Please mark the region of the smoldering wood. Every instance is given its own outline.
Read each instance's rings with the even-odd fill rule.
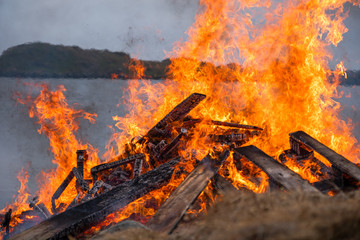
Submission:
[[[243,144],[249,141],[250,138],[256,135],[258,135],[258,132],[252,132],[248,131],[244,133],[235,133],[218,135],[214,134],[211,134],[207,137],[211,140],[215,142],[226,143],[239,143]]]
[[[74,177],[75,176],[73,172],[74,171],[70,171],[70,172],[62,183],[58,188],[53,195],[51,200],[52,204],[52,211],[53,213],[57,213],[56,203],[55,202],[61,195],[67,187]]]
[[[76,155],[77,153],[77,168],[82,177],[83,177],[84,173],[83,167],[84,169],[84,163],[87,159],[88,158],[86,150],[77,150]]]
[[[252,162],[256,165],[262,170],[269,176],[270,180],[272,180],[277,184],[281,186],[288,191],[298,191],[315,192],[319,191],[311,185],[307,180],[305,180],[285,166],[281,164],[271,157],[266,154],[262,151],[256,147],[252,145],[248,146],[234,149],[234,153],[244,157]]]
[[[342,172],[359,181],[360,181],[360,168],[355,164],[350,161],[344,157],[312,137],[306,133],[302,131],[298,131],[290,134],[290,141],[295,141],[303,145],[302,147],[308,148],[313,150],[317,152],[324,157],[334,166]]]
[[[148,222],[146,225],[151,229],[158,231],[164,232],[169,234],[174,230],[181,219],[189,208],[208,184],[210,179],[215,175],[220,167],[229,155],[229,151],[227,150],[222,152],[218,158],[213,158],[207,155],[197,166],[171,194],[169,197]]]
[[[40,213],[42,218],[45,219],[49,218],[51,215],[51,214],[43,203],[37,203],[39,202],[39,198],[40,197],[36,196],[29,202],[29,207],[35,210]]]
[[[96,166],[91,169],[91,174],[94,180],[98,179],[97,178],[97,173],[110,169],[115,168],[122,165],[133,162],[134,161],[137,159],[141,159],[145,158],[145,155],[142,153],[138,153],[140,154],[136,154],[113,162],[101,164]]]
[[[104,184],[105,183],[101,180],[97,180],[93,185],[91,189],[87,192],[82,201],[86,201],[92,198],[93,198],[93,197],[100,189]]]
[[[208,121],[201,119],[190,119],[185,121],[184,122],[185,126],[189,125],[193,125],[201,122],[209,125],[223,126],[235,128],[242,129],[254,130],[259,131],[263,131],[263,129],[259,127],[255,126],[242,124],[230,122],[226,122],[213,120],[208,120]]]
[[[221,195],[225,195],[227,192],[231,192],[239,190],[235,187],[234,187],[232,183],[231,183],[222,176],[217,173],[211,180],[213,188],[215,189],[217,193]]]
[[[166,185],[170,180],[174,170],[175,165],[181,160],[180,156],[161,165],[157,168],[145,173],[133,180],[126,182],[99,196],[52,217],[12,237],[13,240],[20,239],[61,239],[65,238],[69,235],[75,235],[104,220],[107,215],[116,211],[133,201],[145,195],[154,190]]]
[[[134,163],[133,178],[140,176],[142,172],[143,161],[145,160],[141,159],[136,159]]]
[[[340,191],[340,190],[336,185],[331,179],[326,179],[316,182],[312,183],[313,186],[323,193],[329,193],[327,192],[331,191],[335,193],[341,192]]]
[[[284,164],[289,160],[292,160],[299,164],[300,166],[304,166],[307,162],[308,163],[317,168],[310,168],[310,172],[315,176],[318,178],[323,179],[328,178],[332,176],[334,176],[335,172],[333,168],[327,166],[322,162],[315,157],[314,155],[314,151],[308,152],[309,151],[303,152],[303,155],[300,155],[292,149],[289,149],[284,151],[279,155],[280,162]]]
[[[167,125],[175,121],[177,121],[181,120],[194,108],[203,100],[207,97],[205,95],[198,93],[193,93],[179,104],[162,119],[151,129],[148,132],[144,137],[139,140],[139,143],[143,143],[147,138],[149,138],[158,132],[158,130],[163,128]]]
[[[85,192],[89,190],[89,186],[87,182],[83,179],[83,175],[79,172],[78,168],[75,168],[75,166],[72,170],[75,176],[77,182],[83,191]]]
[[[157,159],[161,160],[169,158],[174,151],[178,146],[180,142],[184,135],[187,135],[188,131],[184,128],[182,128],[180,133],[168,144],[166,145],[162,148],[157,156]]]

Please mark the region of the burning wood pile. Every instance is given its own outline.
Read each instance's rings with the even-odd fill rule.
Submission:
[[[246,172],[248,166],[245,162],[250,162],[268,176],[269,190],[302,191],[323,193],[333,195],[341,191],[356,189],[360,179],[360,168],[301,130],[290,134],[290,143],[291,149],[284,151],[279,158],[280,162],[265,153],[253,145],[242,146],[256,137],[261,137],[263,129],[259,127],[230,122],[196,119],[189,116],[189,112],[199,104],[207,96],[197,93],[193,93],[178,105],[142,137],[128,143],[123,154],[107,162],[96,166],[91,169],[91,179],[85,179],[84,164],[87,160],[87,150],[77,150],[76,166],[72,169],[53,195],[51,201],[52,205],[51,214],[44,204],[39,202],[37,197],[33,198],[29,205],[33,210],[21,213],[25,216],[36,216],[42,219],[42,222],[26,230],[20,226],[13,231],[12,239],[61,239],[71,235],[76,236],[81,233],[101,222],[110,214],[153,191],[167,185],[172,180],[181,175],[186,176],[151,218],[145,224],[151,229],[167,233],[171,233],[207,186],[210,184],[215,192],[219,193],[225,188],[234,188],[232,184],[226,179],[228,175],[224,169],[220,175],[218,171],[232,158],[238,170]],[[200,123],[211,126],[213,131],[205,136],[207,145],[212,148],[202,160],[196,158],[197,153],[193,152],[188,158],[183,152],[187,147],[186,143],[195,137],[194,131]],[[77,195],[69,205],[65,204],[59,201],[66,188],[75,178]],[[300,168],[306,168],[319,180],[312,183],[287,167],[290,162],[295,164]],[[2,218],[2,225],[5,230],[5,237],[8,237],[11,218],[11,208],[8,213]],[[22,225],[28,227],[34,224],[28,218]],[[193,169],[186,169],[189,162]],[[255,183],[257,177],[252,176]]]

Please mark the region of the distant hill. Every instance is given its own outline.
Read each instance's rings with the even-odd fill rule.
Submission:
[[[137,60],[145,67],[144,78],[155,79],[162,79],[169,78],[166,73],[171,62],[168,58],[162,61],[148,61],[132,59],[127,53],[121,52],[111,52],[107,50],[83,49],[76,46],[67,46],[36,42],[24,44],[12,47],[3,52],[0,58],[0,76],[5,77],[26,77],[49,78],[110,78],[113,73],[117,74],[118,78],[126,79],[137,78],[131,66],[135,66]],[[347,71],[347,79],[341,78],[341,85],[360,85],[360,71]],[[236,64],[229,64],[225,66],[215,66],[210,63],[202,63],[202,66],[227,73],[229,69],[236,67]],[[224,79],[231,79],[235,76],[230,75]],[[329,77],[330,82],[332,77]]]
[[[133,78],[134,72],[129,70],[129,64],[133,64],[135,60],[130,57],[129,54],[122,52],[111,52],[107,50],[97,50],[93,49],[85,50],[75,46],[52,45],[47,43],[40,43],[38,42],[19,45],[8,49],[0,56],[0,76],[9,77],[32,77],[55,78],[59,77],[70,78],[110,78],[113,73],[117,73],[119,78]],[[162,61],[145,61],[139,60],[145,67],[144,74],[146,78],[154,78],[152,79],[166,78],[167,67],[169,66],[171,60],[167,59]]]

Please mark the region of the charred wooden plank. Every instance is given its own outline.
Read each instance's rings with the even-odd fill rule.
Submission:
[[[93,197],[100,189],[104,184],[105,183],[101,180],[97,180],[93,185],[92,187],[87,193],[82,200],[82,201],[86,201],[92,198],[93,198]]]
[[[83,174],[84,162],[87,160],[88,156],[86,150],[77,150],[76,155],[77,153],[77,168],[82,177],[83,177],[84,173]]]
[[[78,168],[75,168],[75,166],[72,170],[74,174],[74,175],[76,178],[77,183],[79,184],[81,188],[84,192],[88,191],[89,188],[89,184],[83,179],[83,175],[79,172]]]
[[[132,180],[115,187],[111,190],[97,197],[72,208],[64,212],[54,216],[12,237],[13,240],[20,239],[62,239],[69,235],[75,235],[104,220],[107,215],[114,212],[146,194],[167,184],[171,178],[176,164],[180,161],[180,156],[170,161],[161,165],[157,168],[150,171]]]
[[[94,180],[96,180],[97,176],[97,173],[113,168],[117,167],[121,165],[129,163],[134,161],[137,159],[141,159],[145,158],[145,155],[142,153],[138,154],[136,154],[113,162],[101,164],[96,166],[91,169],[91,174]]]
[[[9,209],[6,213],[4,217],[4,219],[1,226],[3,227],[1,228],[4,228],[6,232],[6,235],[3,237],[6,237],[6,239],[9,234],[10,223],[11,221],[12,210],[10,207]]]
[[[52,209],[53,213],[56,213],[57,211],[56,205],[55,201],[60,197],[63,192],[67,187],[74,177],[74,175],[73,171],[70,171],[70,172],[63,182],[62,183],[58,188],[53,195],[51,200],[52,202]]]
[[[39,203],[38,205],[39,199],[38,195],[37,197],[36,195],[29,203],[29,207],[32,208],[41,214],[42,218],[45,219],[49,218],[51,215],[47,208],[46,207],[43,203]]]
[[[150,137],[158,132],[157,128],[158,129],[164,128],[166,125],[171,123],[182,119],[194,108],[204,99],[206,98],[206,95],[205,95],[198,93],[193,93],[179,104],[170,112],[162,119],[151,129],[148,132],[143,138],[139,140],[139,143],[143,143],[146,138]]]
[[[218,158],[211,158],[208,154],[198,165],[185,179],[171,194],[165,202],[148,222],[146,225],[151,229],[167,233],[171,233],[175,228],[188,209],[208,184],[210,179],[215,175],[220,167],[229,155],[229,151],[225,150]]]
[[[211,140],[216,142],[225,143],[243,143],[241,144],[248,142],[251,137],[261,134],[257,131],[252,131],[254,132],[247,131],[243,133],[242,133],[220,134],[222,135],[211,134],[207,137]]]
[[[242,129],[255,130],[260,131],[264,130],[262,128],[255,126],[242,124],[230,122],[226,122],[213,120],[193,119],[188,119],[190,120],[184,121],[185,126],[190,125],[196,124],[201,122],[210,125],[223,126],[235,128]]]
[[[140,176],[142,172],[143,160],[144,159],[136,159],[134,163],[133,178]]]
[[[223,177],[217,173],[211,180],[214,188],[219,194],[224,195],[228,192],[237,191],[237,188],[232,185],[234,184],[231,183]],[[251,192],[250,189],[249,191]]]
[[[312,137],[306,133],[302,131],[298,131],[290,134],[290,138],[296,141],[317,152],[324,157],[334,166],[342,172],[359,181],[360,181],[360,168],[355,164],[350,161],[344,157]]]
[[[178,146],[180,142],[184,135],[187,135],[188,132],[187,131],[185,128],[182,128],[180,133],[168,144],[163,147],[160,151],[157,157],[160,160],[162,160],[170,157],[171,155]]]
[[[311,185],[308,181],[303,179],[297,174],[278,162],[274,159],[266,154],[255,146],[251,145],[252,146],[248,146],[234,149],[234,153],[238,154],[244,157],[252,162],[265,172],[269,177],[275,183],[282,186],[285,190],[292,191],[297,191],[318,192],[318,190]]]

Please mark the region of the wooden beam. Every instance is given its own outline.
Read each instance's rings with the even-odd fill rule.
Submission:
[[[145,140],[158,132],[157,129],[160,129],[165,127],[166,125],[176,121],[181,120],[194,108],[204,99],[206,98],[206,95],[205,95],[198,93],[193,93],[179,104],[170,112],[162,119],[151,129],[148,132],[145,136],[138,141],[139,143],[143,143],[144,141]]]
[[[355,164],[350,161],[344,157],[312,137],[306,133],[302,131],[298,131],[290,134],[290,138],[296,141],[317,152],[324,157],[334,166],[342,172],[345,173],[360,182],[360,168]]]
[[[75,235],[104,220],[108,214],[112,213],[125,206],[131,202],[145,195],[154,190],[166,185],[171,178],[176,164],[180,161],[180,157],[178,157],[132,180],[119,185],[115,187],[111,190],[97,197],[72,208],[64,212],[54,216],[12,237],[13,240],[22,239],[62,239],[70,235]]]
[[[193,203],[208,184],[210,180],[217,172],[220,167],[229,155],[229,151],[225,150],[218,158],[211,158],[208,154],[198,165],[170,195],[169,197],[154,215],[147,223],[146,226],[154,230],[164,232],[169,234],[173,231],[188,209]]]
[[[297,191],[318,192],[318,190],[311,185],[308,181],[303,179],[297,174],[285,166],[281,164],[271,157],[266,154],[255,146],[251,145],[252,146],[248,146],[234,149],[234,153],[244,157],[251,161],[267,174],[272,181],[277,184],[282,186],[285,190],[292,191]]]

